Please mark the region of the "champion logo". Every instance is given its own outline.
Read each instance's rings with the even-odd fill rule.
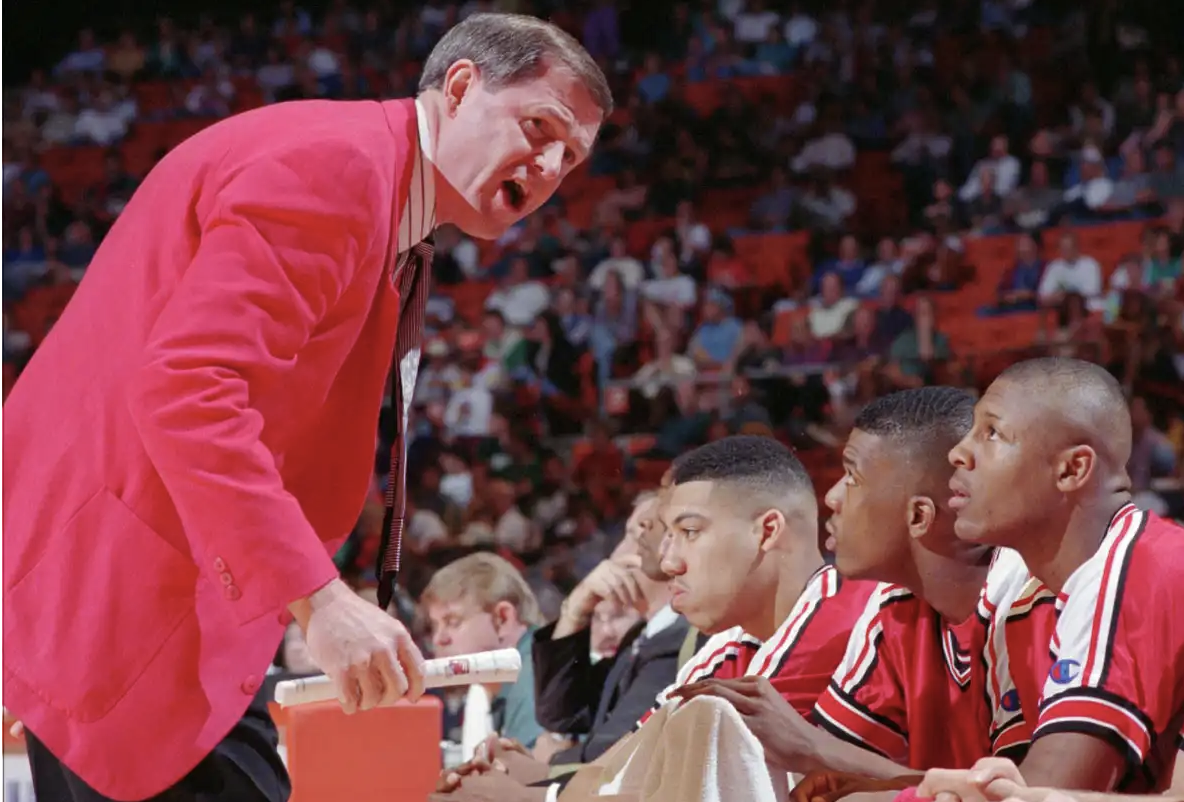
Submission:
[[[1062,659],[1053,664],[1049,672],[1049,678],[1055,683],[1063,685],[1071,683],[1080,673],[1081,664],[1077,661],[1072,659]]]
[[[1021,708],[1019,695],[1017,689],[1011,689],[1004,694],[1001,699],[1001,706],[1004,711],[1009,712],[1016,712]]]

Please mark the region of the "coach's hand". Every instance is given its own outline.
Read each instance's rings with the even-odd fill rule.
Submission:
[[[304,632],[310,658],[333,682],[343,709],[348,714],[393,702],[405,696],[415,702],[423,693],[423,657],[403,625],[377,606],[361,598],[338,578],[308,597],[289,606]]]

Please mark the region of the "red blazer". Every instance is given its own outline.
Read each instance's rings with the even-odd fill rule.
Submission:
[[[309,102],[275,105],[220,122],[177,147],[150,173],[100,247],[75,296],[16,384],[3,409],[4,704],[68,766],[101,793],[121,801],[155,794],[181,778],[228,733],[260,686],[289,618],[285,607],[338,575],[329,553],[357,521],[372,473],[376,426],[394,349],[399,300],[388,274],[418,152],[415,102]]]

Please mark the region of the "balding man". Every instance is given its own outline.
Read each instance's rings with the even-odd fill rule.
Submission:
[[[417,98],[379,102],[300,101],[273,105],[220,121],[176,147],[149,173],[99,248],[80,288],[4,404],[5,464],[3,503],[4,703],[26,725],[36,796],[58,802],[150,799],[274,802],[287,798],[287,781],[265,709],[240,723],[292,618],[305,633],[311,658],[332,680],[346,713],[422,693],[421,656],[401,623],[345,587],[330,556],[358,519],[372,474],[376,425],[388,388],[396,423],[379,566],[379,599],[385,607],[394,593],[405,513],[406,439],[430,284],[430,236],[436,225],[451,224],[474,237],[494,239],[543,205],[590,150],[613,103],[604,74],[579,43],[549,22],[517,15],[474,14],[445,33],[426,59]]]
[[[663,532],[654,525],[656,494],[646,493],[639,496],[628,522],[622,547],[589,574],[565,600],[559,620],[538,632],[532,647],[537,691],[536,710],[540,723],[554,732],[584,736],[580,742],[553,755],[552,766],[591,762],[627,733],[650,707],[658,693],[675,680],[680,650],[690,625],[670,607],[668,576],[661,570],[658,546]],[[591,663],[589,635],[593,609],[605,598],[639,610],[643,619],[626,633],[614,658]]]
[[[1032,574],[1058,596],[1059,618],[1047,659],[1034,663],[1040,685],[1039,714],[1030,751],[1019,768],[1030,785],[1097,791],[1154,792],[1170,785],[1184,723],[1184,529],[1132,505],[1126,466],[1131,450],[1130,414],[1120,384],[1101,367],[1074,359],[1048,358],[1019,363],[1001,374],[976,405],[973,430],[949,453],[955,471],[951,481],[957,534],[961,539],[1014,548],[1023,556]],[[947,773],[927,780],[927,792],[948,791],[969,800],[982,790],[970,787],[966,773]]]

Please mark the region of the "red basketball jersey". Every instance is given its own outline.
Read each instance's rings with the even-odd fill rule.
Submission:
[[[659,694],[654,707],[639,721],[639,726],[670,700],[673,689],[704,679],[727,679],[750,675],[765,676],[789,703],[803,716],[808,715],[842,657],[850,633],[876,587],[875,583],[843,580],[832,566],[826,566],[813,575],[785,620],[771,638],[764,643],[736,626],[715,635],[679,670],[675,683]]]
[[[854,629],[843,660],[814,711],[814,721],[835,736],[920,771],[934,767],[966,768],[992,753],[1018,758],[1029,741],[1017,693],[999,692],[994,670],[994,641],[1003,635],[996,632],[994,611],[1020,596],[1030,579],[1021,557],[1007,549],[996,553],[979,599],[977,612],[964,622],[949,622],[913,592],[898,585],[881,583]],[[997,738],[995,722],[1006,726],[1008,739]]]
[[[1127,793],[1158,793],[1169,787],[1184,725],[1184,528],[1129,504],[1117,512],[1098,551],[1069,577],[1056,603],[1060,613],[1050,647],[1051,666],[1045,675],[1036,739],[1056,733],[1071,732],[1090,734],[1108,741],[1126,757],[1128,768],[1117,789]]]

